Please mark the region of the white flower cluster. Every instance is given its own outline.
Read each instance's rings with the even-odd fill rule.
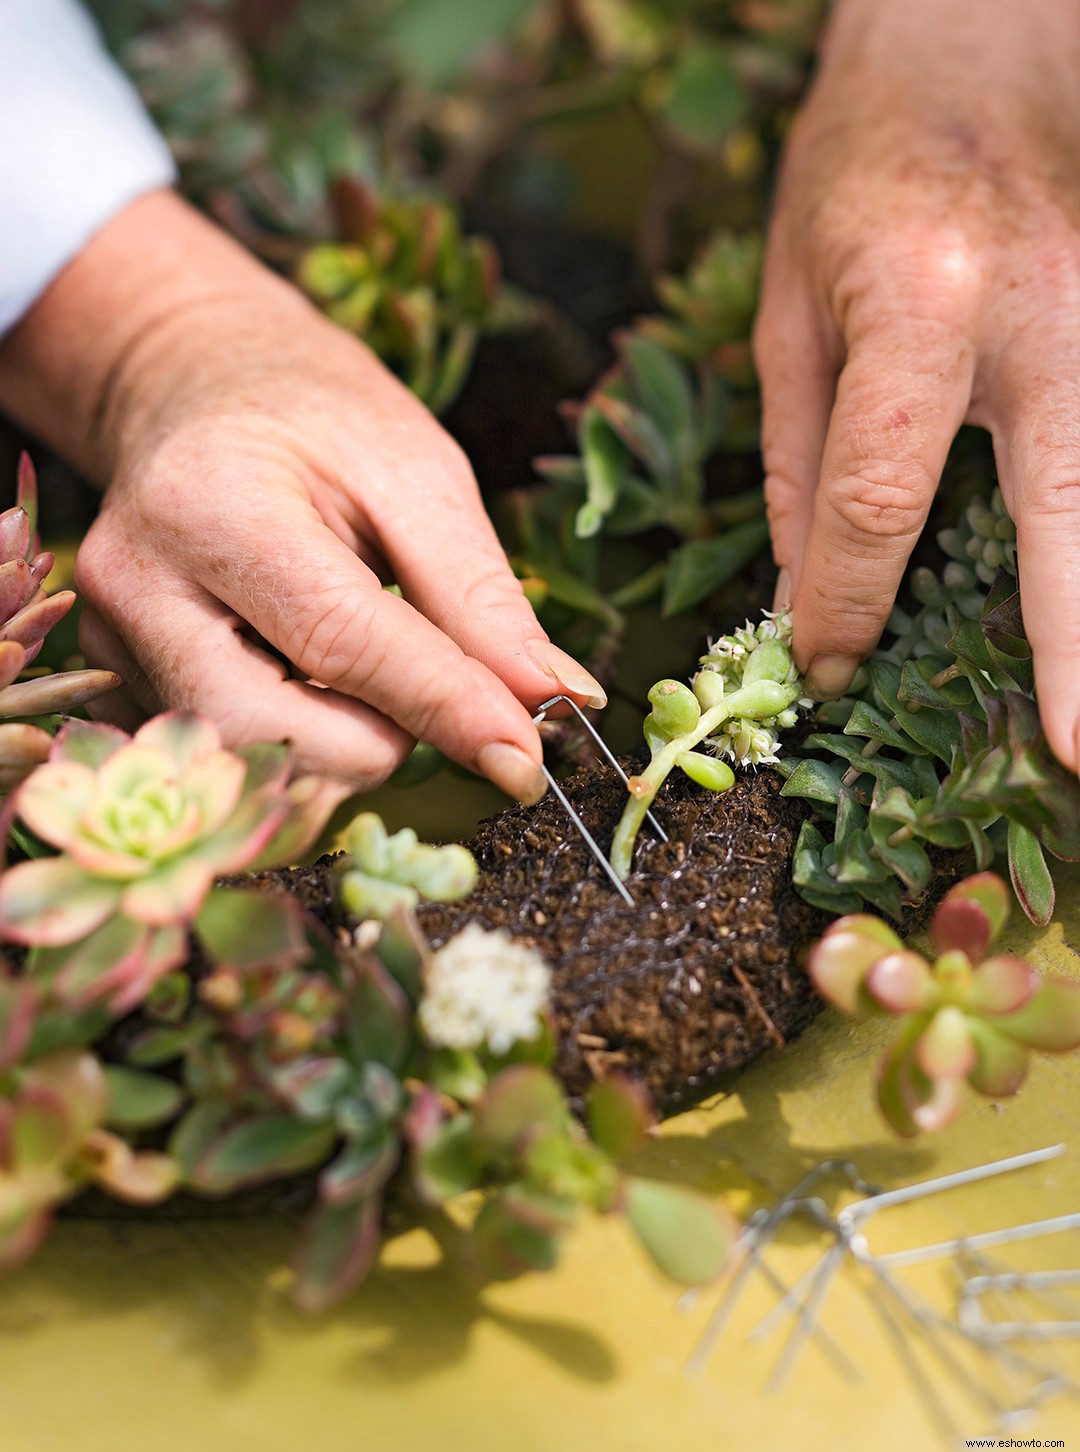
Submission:
[[[765,724],[735,718],[725,723],[725,727],[707,740],[706,745],[718,755],[729,758],[736,764],[742,766],[760,766],[777,762],[778,738]],[[794,724],[795,715],[794,711],[785,711],[781,717],[792,719],[771,718],[780,726]]]
[[[420,1027],[431,1046],[461,1049],[488,1047],[496,1056],[506,1054],[516,1042],[534,1039],[539,1031],[550,988],[550,972],[538,951],[517,943],[505,929],[487,930],[472,922],[434,953],[418,1012]]]
[[[790,650],[791,622],[790,611],[786,609],[778,612],[763,611],[763,618],[756,626],[748,622],[731,634],[709,642],[708,652],[700,658],[703,670],[719,674],[723,680],[725,692],[737,690],[742,683],[742,672],[752,652],[766,641],[775,640]],[[760,720],[732,718],[705,743],[711,750],[741,766],[758,766],[778,762],[779,732],[793,726],[797,720],[797,710],[792,706],[773,717]],[[798,678],[794,665],[789,663],[782,684],[793,682]]]

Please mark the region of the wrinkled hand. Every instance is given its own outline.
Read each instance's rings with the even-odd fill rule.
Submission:
[[[117,246],[116,229],[142,228],[150,250],[183,246],[194,260],[181,266],[175,257],[155,288],[145,324],[125,334],[97,403],[102,471],[112,478],[99,516],[78,554],[77,581],[84,601],[83,646],[88,656],[122,674],[126,690],[101,702],[102,713],[128,727],[147,712],[176,705],[203,710],[218,722],[231,743],[290,738],[303,765],[371,785],[388,775],[420,737],[525,800],[542,795],[541,748],[528,707],[563,689],[583,700],[603,695],[591,677],[547,640],[505,559],[463,454],[421,405],[360,344],[315,313],[294,290],[265,272],[169,195],[146,198],[110,228]],[[390,579],[400,586],[404,599],[381,588]],[[158,244],[166,221],[172,240]]]
[[[763,387],[766,494],[782,593],[793,599],[794,651],[816,695],[837,696],[876,643],[930,505],[952,438],[965,420],[991,431],[1004,498],[1017,527],[1022,596],[1043,719],[1053,749],[1072,769],[1078,767],[1080,708],[1080,6],[1047,0],[1020,7],[1007,0],[904,0],[841,0],[826,42],[820,76],[787,147],[769,246],[755,349]]]

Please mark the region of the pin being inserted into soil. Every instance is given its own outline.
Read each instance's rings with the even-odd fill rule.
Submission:
[[[633,899],[613,866],[563,791],[557,780],[546,766],[541,766],[549,787],[561,804],[587,846],[628,906],[633,906]],[[578,705],[566,695],[557,695],[542,703],[533,718],[534,724],[539,725],[545,721],[550,710],[557,705],[565,704],[575,713],[599,750],[624,783],[629,787],[629,780],[615,756]],[[668,835],[652,813],[646,810],[644,814],[661,842],[667,843]]]

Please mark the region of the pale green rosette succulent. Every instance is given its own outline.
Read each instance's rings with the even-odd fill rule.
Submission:
[[[22,783],[11,803],[25,827],[60,854],[16,864],[0,877],[0,933],[10,941],[32,946],[31,973],[47,978],[61,998],[78,1003],[107,998],[116,1012],[133,1007],[159,977],[186,958],[188,932],[217,876],[295,861],[308,848],[348,789],[340,782],[307,776],[290,782],[290,758],[284,746],[255,746],[234,752],[224,749],[217,726],[199,715],[177,712],[156,716],[131,737],[114,727],[72,720],[57,735],[48,761]]]

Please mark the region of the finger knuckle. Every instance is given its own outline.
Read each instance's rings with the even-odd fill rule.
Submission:
[[[829,492],[829,503],[848,537],[882,540],[913,539],[920,531],[925,513],[925,501],[934,491],[936,484],[925,465],[917,460],[894,461],[857,459],[848,462]]]
[[[303,602],[294,602],[291,608],[295,623],[284,645],[285,653],[304,671],[327,686],[345,686],[355,695],[385,666],[388,651],[382,633],[375,628],[376,601],[363,591],[336,590],[311,593]]]

